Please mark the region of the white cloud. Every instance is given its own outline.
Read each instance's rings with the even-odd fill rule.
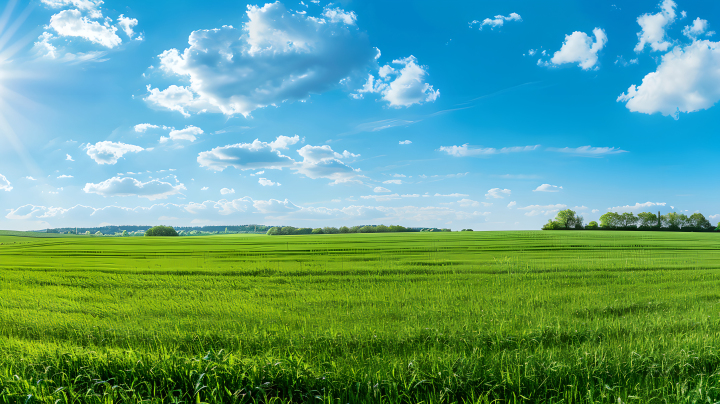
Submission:
[[[75,7],[81,10],[90,11],[97,10],[104,2],[101,0],[41,0],[42,3],[52,8],[58,8],[72,6],[70,7]]]
[[[121,14],[118,18],[118,24],[129,38],[133,37],[135,33],[133,29],[138,24],[138,20],[126,17]]]
[[[708,21],[698,18],[693,21],[693,26],[685,26],[682,32],[686,36],[692,39],[694,39],[707,31]]]
[[[135,132],[139,133],[143,133],[152,128],[160,128],[158,127],[160,126],[147,123],[143,123],[145,124],[139,124],[134,126],[134,128]]]
[[[337,159],[324,159],[316,163],[304,161],[299,165],[293,168],[297,170],[300,173],[312,179],[324,178],[333,180],[333,184],[347,183],[352,181],[359,182],[357,178],[362,176],[359,173],[360,169],[354,169],[341,161]]]
[[[595,41],[589,36],[583,32],[576,31],[569,35],[566,35],[565,40],[560,50],[553,55],[551,62],[556,65],[568,63],[578,63],[578,66],[585,70],[595,67],[598,60],[598,52],[603,49],[608,40],[604,30],[596,27],[593,31],[595,37]]]
[[[169,196],[179,194],[182,190],[186,190],[185,186],[181,183],[177,183],[176,185],[156,179],[144,183],[131,177],[114,177],[97,184],[91,183],[87,183],[83,189],[84,193],[94,193],[105,197],[120,196],[137,196],[141,198],[146,198],[150,200],[165,199]]]
[[[494,198],[495,199],[502,199],[505,197],[503,196],[508,196],[511,194],[511,190],[507,189],[494,188],[487,191],[489,192],[484,196],[488,199]]]
[[[662,206],[666,206],[666,203],[662,202],[663,203],[657,202],[646,202],[644,203],[637,203],[634,205],[630,205],[620,206],[608,208],[608,211],[634,211],[638,210],[657,206],[658,207]]]
[[[638,34],[639,41],[635,48],[635,52],[642,52],[646,45],[649,45],[653,51],[666,51],[671,44],[665,37],[667,26],[674,22],[676,15],[675,9],[676,3],[671,0],[665,0],[660,4],[661,12],[654,14],[644,14],[636,19],[642,30]]]
[[[406,178],[407,176],[403,174],[393,174],[392,176],[396,178]]]
[[[530,151],[536,150],[540,145],[529,146],[505,147],[500,149],[492,148],[472,148],[467,144],[460,146],[441,146],[437,151],[444,151],[449,155],[457,157],[490,155],[501,154]]]
[[[516,201],[512,201],[506,206],[509,208],[511,208],[517,205]]]
[[[204,191],[208,190],[210,188],[206,186],[207,187],[202,187],[201,190]]]
[[[56,178],[59,179],[73,178],[73,176],[71,175],[61,175]]]
[[[3,190],[7,192],[11,191],[13,188],[10,182],[4,175],[0,174],[0,190]]]
[[[146,86],[149,94],[144,100],[160,107],[179,112],[186,117],[190,116],[188,110],[193,111],[201,111],[216,110],[216,108],[200,97],[196,98],[194,94],[188,87],[171,85],[165,90],[153,89],[150,84]]]
[[[412,143],[413,142],[409,140],[405,140],[403,141],[399,141],[399,144],[402,145],[407,145]]]
[[[36,181],[38,180],[30,176],[25,176],[27,177],[23,177],[26,179],[32,181]]]
[[[408,107],[414,104],[421,104],[424,102],[434,102],[440,95],[440,90],[434,90],[432,85],[425,82],[425,76],[428,75],[426,66],[417,65],[417,59],[413,56],[392,61],[392,63],[404,66],[398,70],[389,65],[382,66],[379,71],[379,77],[376,81],[374,75],[369,75],[366,84],[353,95],[356,99],[362,98],[363,93],[377,93],[382,94],[382,98],[394,107]]]
[[[190,125],[183,129],[179,130],[171,130],[168,137],[162,136],[160,139],[160,143],[165,143],[169,141],[188,140],[186,141],[194,142],[197,138],[196,136],[200,135],[204,133],[201,128]]]
[[[470,196],[467,194],[456,193],[448,194],[443,194],[437,193],[433,196],[438,197],[465,197]]]
[[[354,26],[354,14],[337,9],[325,10],[330,19],[320,18],[289,12],[281,2],[267,3],[262,7],[248,5],[247,20],[240,29],[229,26],[208,30],[198,30],[191,33],[188,41],[190,46],[181,52],[176,49],[167,50],[159,55],[162,69],[190,81],[190,87],[177,87],[172,91],[183,96],[172,99],[160,95],[165,90],[149,89],[150,93],[146,100],[157,105],[186,114],[204,109],[229,115],[241,114],[247,116],[254,110],[286,101],[306,100],[310,95],[322,93],[338,86],[341,79],[364,72],[374,61],[376,50],[369,45],[367,35]]]
[[[524,214],[527,216],[531,216],[544,215],[548,216],[557,213],[561,209],[567,208],[567,205],[561,204],[556,204],[552,205],[531,205],[524,207],[517,208],[520,210],[529,210]]]
[[[292,166],[296,163],[290,157],[282,155],[279,151],[273,150],[271,145],[257,139],[252,143],[241,143],[215,148],[209,151],[199,153],[197,160],[201,167],[206,167],[218,171],[223,171],[225,168],[232,167],[242,170],[257,169],[279,169]]]
[[[543,184],[539,186],[532,192],[559,192],[562,188],[562,186],[558,186],[547,184]]]
[[[394,184],[398,185],[402,184],[402,180],[396,179],[392,180],[389,180],[383,181],[383,184]]]
[[[226,188],[222,188],[220,191],[221,194],[223,195],[234,194],[235,192],[235,190],[234,189]]]
[[[52,16],[50,22],[49,26],[55,30],[61,36],[65,36],[80,37],[108,48],[114,48],[122,43],[120,37],[115,34],[117,28],[110,25],[107,21],[102,25],[96,21],[90,21],[87,17],[83,17],[79,10],[64,10]]]
[[[720,219],[720,214],[714,214],[716,215],[712,215],[708,216],[708,218],[713,220]]]
[[[74,159],[68,154],[66,154],[66,161],[74,161]]]
[[[351,153],[346,150],[341,154],[333,151],[329,145],[317,146],[306,145],[297,151],[303,158],[305,162],[316,163],[325,160],[349,158],[353,158],[360,157],[360,155]]]
[[[627,151],[614,147],[603,147],[581,146],[582,147],[572,148],[567,147],[563,148],[548,148],[549,151],[561,152],[562,153],[575,154],[585,156],[595,157],[614,154],[626,153]]]
[[[395,200],[401,198],[398,193],[393,193],[395,194],[377,195],[373,195],[361,196],[362,199],[373,199],[376,201],[386,201]],[[386,191],[389,192],[391,191]]]
[[[265,172],[266,171],[263,170],[250,174],[250,176],[255,176],[264,174]]]
[[[600,211],[598,209],[594,209],[590,212],[594,213],[598,213]]]
[[[259,178],[258,182],[263,186],[281,186],[281,184],[276,182],[274,182],[265,178]]]
[[[89,144],[84,147],[88,156],[89,156],[99,164],[108,164],[112,165],[116,164],[118,160],[128,153],[135,153],[145,150],[141,147],[123,143],[117,143],[109,141],[102,141],[93,145]]]
[[[355,25],[357,18],[356,14],[353,12],[347,12],[339,8],[330,9],[326,8],[322,15],[329,19],[333,23],[342,22],[347,25]]]
[[[421,196],[418,194],[405,194],[400,196],[403,198],[416,198]]]
[[[678,46],[663,56],[657,70],[648,74],[644,77],[641,86],[631,85],[627,92],[620,95],[616,101],[626,103],[626,107],[631,111],[652,114],[656,112],[678,119],[680,112],[693,112],[710,108],[720,99],[720,74],[717,68],[720,63],[720,49],[719,42],[712,42],[705,40],[698,40],[684,47]]]
[[[388,189],[383,187],[378,186],[373,189],[373,192],[378,193],[387,193],[392,192]]]
[[[281,135],[276,138],[275,141],[269,143],[269,144],[273,150],[288,149],[288,146],[298,143],[300,139],[298,135],[291,137]]]
[[[514,12],[506,16],[501,15],[497,15],[491,19],[492,18],[487,18],[482,21],[474,20],[469,24],[471,28],[478,23],[480,31],[484,26],[488,26],[492,29],[498,27],[502,27],[506,21],[523,21],[520,15]]]
[[[482,204],[480,202],[465,198],[462,199],[458,201],[457,200],[457,204],[462,207],[478,207]]]
[[[291,202],[287,198],[283,201],[278,200],[274,199],[271,199],[266,201],[262,200],[258,200],[253,202],[253,206],[260,212],[265,214],[270,213],[278,214],[279,213],[288,213],[296,211],[302,209]]]

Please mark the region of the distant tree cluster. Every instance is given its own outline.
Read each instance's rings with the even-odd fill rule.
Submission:
[[[174,228],[167,226],[155,226],[145,231],[145,237],[169,236],[178,236],[177,232]]]
[[[582,217],[572,210],[568,209],[559,212],[554,220],[550,220],[543,226],[542,230],[598,230],[602,229],[611,230],[644,230],[667,231],[720,231],[720,223],[714,228],[710,222],[702,213],[695,213],[689,216],[681,213],[671,212],[665,215],[659,215],[649,212],[642,212],[636,216],[631,212],[620,213],[610,212],[603,214],[600,218],[600,224],[593,220],[584,226]]]
[[[450,231],[450,229],[426,229],[408,228],[397,225],[384,226],[386,225],[379,225],[375,226],[367,225],[365,226],[355,226],[351,227],[343,226],[339,228],[334,227],[314,228],[297,228],[290,226],[268,228],[267,235],[288,235],[311,234],[338,234],[361,233],[378,233],[401,232],[436,231]]]

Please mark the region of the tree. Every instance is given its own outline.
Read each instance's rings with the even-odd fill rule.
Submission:
[[[658,217],[656,214],[649,212],[643,212],[638,214],[638,220],[640,228],[649,228],[658,226]]]
[[[346,226],[343,226],[339,228],[339,233],[344,233],[342,234],[350,233],[350,229]]]
[[[315,228],[312,230],[312,234],[324,234],[324,232],[322,228]]]
[[[381,224],[381,225],[376,226],[376,232],[381,233],[388,232],[389,230],[390,229],[386,226]]]
[[[268,235],[279,235],[279,228],[277,227],[272,227],[268,229],[266,233]]]
[[[626,212],[619,215],[620,221],[620,226],[625,228],[632,227],[636,226],[637,221],[638,223],[638,218],[631,212]]]
[[[323,229],[323,233],[326,234],[335,234],[339,233],[339,230],[337,228],[333,227],[324,227]]]
[[[358,228],[356,232],[359,233],[375,233],[377,232],[375,227],[371,226],[365,226]]]
[[[102,236],[103,234],[102,232],[98,230],[95,234],[97,236]],[[720,227],[720,222],[719,225]]]
[[[122,235],[124,237],[128,237],[128,234],[127,230],[123,230]]]
[[[553,228],[546,228],[550,223],[542,228],[547,230],[566,229],[583,229],[583,217],[576,214],[576,212],[570,209],[566,209],[557,213],[555,220],[550,222],[554,222],[555,224],[549,227],[555,227]]]
[[[563,229],[558,221],[548,220],[548,223],[543,226],[542,229],[543,230],[559,230]]]
[[[688,218],[688,222],[689,226],[695,227],[697,229],[702,230],[706,230],[712,228],[711,223],[705,217],[705,216],[700,213],[694,213]]]
[[[622,222],[621,216],[617,213],[613,212],[609,212],[604,214],[600,218],[600,227],[607,229],[616,229]]]
[[[85,233],[86,235],[90,235],[91,234],[90,231],[86,231]]]
[[[671,212],[662,216],[662,220],[663,226],[673,230],[678,230],[687,225],[688,219],[686,215],[675,212]]]
[[[145,232],[145,237],[155,237],[162,236],[160,237],[174,236],[178,236],[178,234],[173,227],[165,226],[156,226],[149,229]]]
[[[463,229],[460,231],[468,231],[472,232],[474,230],[472,229]]]
[[[588,223],[588,224],[585,228],[585,229],[590,230],[598,230],[599,228],[599,226],[597,222],[596,221],[592,221]]]

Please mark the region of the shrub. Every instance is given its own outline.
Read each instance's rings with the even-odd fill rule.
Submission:
[[[589,230],[595,230],[599,229],[599,226],[597,222],[596,221],[592,221],[588,223],[588,224],[585,228]]]
[[[178,236],[178,234],[173,227],[166,226],[156,226],[149,229],[145,232],[145,237],[168,236]]]

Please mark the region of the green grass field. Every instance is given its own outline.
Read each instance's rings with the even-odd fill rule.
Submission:
[[[24,233],[0,233],[0,403],[247,403],[251,402],[374,403],[591,403],[703,403],[720,401],[720,234],[645,232],[542,232],[537,231],[276,236],[231,235],[165,238],[23,237]]]

